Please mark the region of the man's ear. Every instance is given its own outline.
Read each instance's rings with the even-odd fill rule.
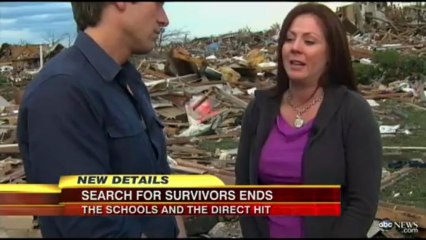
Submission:
[[[126,8],[127,2],[115,2],[114,4],[119,11],[124,11]]]

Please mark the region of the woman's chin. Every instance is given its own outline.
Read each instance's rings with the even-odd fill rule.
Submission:
[[[295,74],[293,75],[288,75],[290,80],[290,81],[295,82],[301,82],[301,83],[306,81],[307,77],[304,75]]]

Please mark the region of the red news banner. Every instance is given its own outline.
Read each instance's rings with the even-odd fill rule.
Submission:
[[[0,215],[75,216],[124,215],[260,215],[315,216],[340,216],[340,186],[293,185],[243,186],[239,185],[225,186],[221,180],[212,175],[85,175],[83,176],[65,176],[61,178],[59,185],[21,184],[0,184]]]

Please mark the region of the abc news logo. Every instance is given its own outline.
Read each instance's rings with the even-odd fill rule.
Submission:
[[[389,219],[383,219],[383,220],[379,222],[379,229],[383,231],[387,231],[392,230],[395,226],[395,228],[403,233],[409,234],[412,233],[417,233],[418,231],[418,227],[419,227],[417,223],[413,222],[404,221],[394,222]]]
[[[385,219],[379,222],[379,228],[384,231],[388,231],[392,229],[393,229],[394,225],[394,224],[391,220],[387,219]]]

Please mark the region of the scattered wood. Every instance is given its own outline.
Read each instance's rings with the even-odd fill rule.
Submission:
[[[411,173],[417,170],[418,169],[413,168],[405,167],[401,169],[395,172],[394,172],[388,176],[383,178],[381,184],[381,190],[382,190],[392,185],[398,181],[399,180]]]
[[[426,149],[426,147],[420,146],[383,146],[383,149],[388,150],[416,150],[425,151]]]
[[[0,153],[19,153],[19,148],[18,144],[1,144],[0,147]]]
[[[418,227],[426,229],[426,210],[424,209],[398,204],[393,204],[384,202],[380,202],[376,216],[379,219],[383,219],[388,218],[394,221],[411,221],[416,223],[420,226]]]

